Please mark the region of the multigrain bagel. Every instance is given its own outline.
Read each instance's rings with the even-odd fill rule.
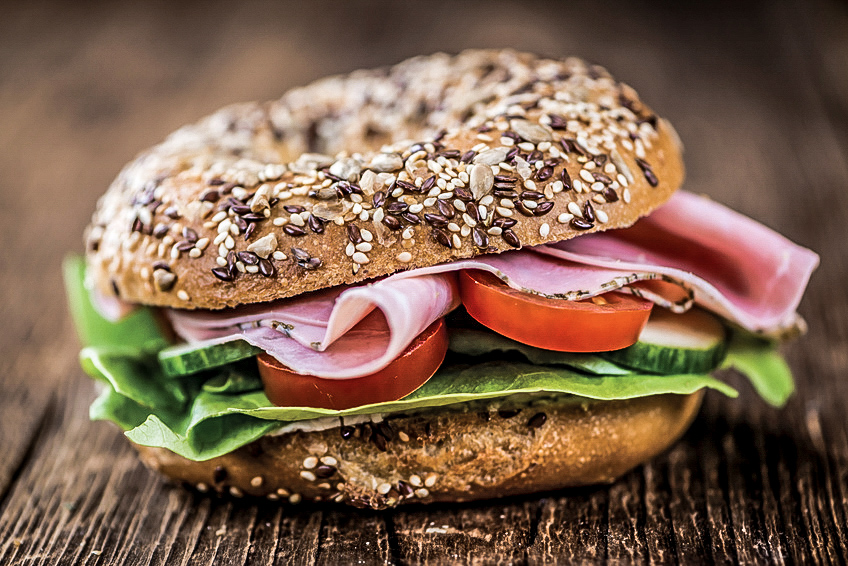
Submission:
[[[297,431],[267,436],[234,452],[203,462],[193,462],[164,449],[135,445],[146,465],[172,478],[204,491],[213,490],[238,497],[248,495],[287,500],[343,501],[360,507],[383,508],[402,503],[419,503],[465,501],[524,494],[564,487],[610,482],[668,448],[685,432],[699,410],[703,392],[687,395],[660,395],[627,400],[598,402],[574,397],[482,409],[467,407],[434,415],[391,416],[385,421],[307,432]]]
[[[100,201],[85,235],[87,276],[94,302],[117,298],[129,303],[179,309],[220,309],[293,298],[324,288],[361,283],[400,271],[563,240],[597,231],[628,227],[668,200],[683,181],[682,147],[671,125],[642,103],[633,89],[614,80],[603,68],[575,59],[553,60],[507,50],[416,57],[387,69],[359,71],[292,90],[275,102],[232,105],[179,130],[126,166]],[[144,463],[174,480],[236,496],[253,495],[271,499],[333,501],[378,508],[404,503],[473,500],[610,481],[669,447],[688,428],[701,403],[701,390],[660,388],[657,394],[609,391],[588,400],[555,385],[531,387],[532,393],[498,392],[499,397],[452,397],[408,412],[319,418],[267,427],[209,455],[201,444],[236,438],[218,422],[209,425],[197,447],[186,433],[169,444],[153,437],[169,427],[215,417],[214,410],[273,409],[258,385],[244,393],[252,399],[240,405],[237,391],[223,408],[213,403],[196,411],[190,391],[222,367],[210,365],[179,376],[190,385],[167,383],[160,397],[171,403],[162,411],[137,391],[163,385],[159,375],[121,390],[120,380],[110,381],[97,409],[104,414],[123,402],[133,417],[106,415],[130,432],[152,422],[162,425],[148,437],[132,437]],[[162,320],[195,314],[216,323],[234,311],[189,313],[161,308]],[[454,364],[479,365],[484,356],[451,352]],[[577,380],[610,376],[576,368]],[[490,353],[502,369],[512,358]],[[253,375],[242,359],[236,372]],[[173,324],[174,336],[193,342]],[[130,360],[122,369],[148,361]]]
[[[626,227],[667,200],[683,180],[681,146],[671,126],[645,106],[631,88],[614,80],[604,69],[575,59],[555,60],[508,51],[467,51],[455,56],[441,54],[411,59],[393,67],[324,79],[291,91],[275,102],[233,105],[172,134],[165,142],[139,155],[120,174],[100,202],[85,236],[90,276],[101,293],[134,302],[172,307],[213,309],[289,297],[330,286],[355,283],[407,269],[565,239],[588,232]]]

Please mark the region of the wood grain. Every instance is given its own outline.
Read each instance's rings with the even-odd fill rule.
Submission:
[[[735,3],[616,3],[485,0],[460,3],[318,2],[294,4],[257,0],[241,3],[23,3],[8,7],[0,21],[0,315],[5,322],[0,339],[0,564],[422,564],[695,563],[844,564],[848,559],[848,297],[848,13],[846,3],[827,0]],[[59,271],[62,255],[81,248],[81,233],[98,197],[127,159],[181,125],[232,101],[275,98],[284,90],[326,74],[391,63],[415,54],[485,45],[510,46],[555,55],[579,55],[607,66],[675,124],[687,146],[687,189],[708,194],[819,252],[823,261],[801,306],[811,331],[784,349],[798,381],[798,392],[781,412],[766,406],[737,374],[723,376],[743,393],[736,401],[709,394],[701,414],[680,444],[611,485],[474,504],[409,508],[381,513],[206,496],[165,483],[142,466],[114,426],[89,422],[86,412],[95,390],[76,364],[77,345],[65,307]]]

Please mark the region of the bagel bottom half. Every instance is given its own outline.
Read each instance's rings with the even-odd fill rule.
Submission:
[[[670,447],[688,428],[700,408],[703,392],[686,395],[659,395],[618,401],[594,401],[572,397],[503,405],[497,409],[436,410],[414,415],[391,415],[381,422],[268,435],[233,452],[204,462],[193,462],[165,449],[135,445],[145,465],[175,480],[191,484],[201,491],[214,490],[236,496],[249,495],[292,501],[343,501],[359,507],[383,508],[402,503],[457,502],[531,493],[568,487],[610,482]]]

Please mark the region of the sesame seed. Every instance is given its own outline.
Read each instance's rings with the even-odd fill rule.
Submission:
[[[227,265],[227,260],[223,257],[220,256],[216,258],[216,262],[219,267],[223,267]]]
[[[452,243],[454,248],[457,249],[461,248],[462,244],[462,243],[459,237],[455,232],[452,236]]]
[[[239,488],[235,486],[230,486],[229,491],[230,495],[237,498],[243,497],[243,493]]]
[[[180,300],[185,301],[189,301],[190,297],[188,293],[184,290],[180,289],[177,293],[177,296]]]
[[[461,227],[460,232],[461,237],[466,237],[471,233],[472,229],[471,227],[466,224],[465,224]]]
[[[360,230],[360,234],[362,238],[365,242],[372,242],[373,240],[373,234],[368,230],[364,228]]]
[[[204,493],[208,492],[209,488],[210,487],[206,484],[201,482],[196,485],[196,489],[201,492]]]
[[[367,255],[361,252],[357,251],[352,255],[352,259],[355,263],[360,264],[366,264],[370,262],[370,261]]]
[[[493,226],[486,231],[489,235],[497,236],[502,234],[502,228],[497,226]]]
[[[306,470],[304,470],[300,472],[300,476],[304,479],[311,482],[317,480],[316,476],[313,472]]]
[[[403,263],[408,263],[412,260],[412,256],[410,252],[405,251],[403,252],[402,252],[396,256],[397,260]]]
[[[429,491],[425,488],[420,488],[415,490],[415,495],[419,498],[425,498],[429,496]]]
[[[287,259],[287,258],[286,254],[280,251],[275,251],[272,255],[273,259],[280,261]]]
[[[274,226],[282,226],[286,224],[287,223],[287,219],[281,217],[277,217],[272,221]]]
[[[370,243],[366,242],[362,242],[362,243],[356,245],[355,248],[357,251],[366,253],[371,251],[372,250],[372,246]]]
[[[345,249],[345,252],[348,257],[352,256],[355,252],[356,250],[354,245],[352,242],[348,242]]]
[[[403,442],[409,442],[410,438],[407,433],[403,432],[404,431],[399,431],[398,434],[398,438]]]
[[[435,484],[437,479],[437,475],[434,473],[428,475],[426,479],[424,481],[424,485],[427,487],[433,487]]]
[[[417,487],[421,487],[423,484],[423,482],[419,475],[411,475],[409,478],[409,483],[413,486]]]
[[[414,231],[412,227],[407,227],[402,233],[402,239],[407,240],[411,239],[414,235]]]
[[[582,212],[578,204],[572,201],[573,202],[569,202],[567,206],[568,210],[572,215],[576,217],[580,217],[582,216]]]
[[[388,493],[392,488],[392,485],[386,482],[383,482],[377,486],[376,490],[379,494],[384,495]]]
[[[297,504],[301,502],[302,501],[302,497],[300,494],[296,493],[291,495],[288,499],[289,503],[293,504]]]
[[[502,207],[502,206],[496,208],[496,212],[502,216],[507,217],[509,217],[513,216],[513,211],[508,208]]]
[[[438,199],[431,197],[428,198],[423,201],[423,206],[431,207],[435,205]],[[422,206],[422,210],[423,210],[423,207]]]
[[[622,194],[622,197],[625,203],[630,203],[631,201],[631,194],[629,188],[625,187]]]
[[[583,191],[583,185],[581,181],[577,179],[574,179],[572,183],[572,188],[578,193],[582,193]]]
[[[189,252],[189,256],[192,258],[199,258],[202,254],[201,250],[200,250],[196,248],[192,248]]]
[[[316,467],[318,463],[318,458],[313,456],[312,456],[305,458],[303,462],[303,467],[306,469],[312,469]]]
[[[255,476],[255,477],[251,479],[250,483],[252,487],[261,487],[264,481],[262,477],[260,476]]]
[[[260,270],[260,265],[245,265],[241,262],[237,262],[236,267],[240,272],[244,273],[245,271],[252,274],[257,274]]]
[[[605,185],[601,182],[596,182],[591,185],[591,190],[597,192],[602,191],[605,187]]]
[[[550,227],[548,223],[544,223],[539,227],[539,232],[541,237],[545,238],[549,235],[550,231]]]
[[[557,221],[563,224],[569,223],[571,219],[575,217],[571,214],[567,213],[562,213],[557,217]]]

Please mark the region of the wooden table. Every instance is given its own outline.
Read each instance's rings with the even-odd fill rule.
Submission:
[[[594,3],[490,2],[463,2],[277,5],[271,2],[138,5],[130,2],[74,7],[35,3],[6,8],[0,20],[0,314],[0,564],[449,563],[657,562],[844,563],[848,558],[848,162],[848,13],[845,2],[706,3],[685,8],[674,2],[603,5]],[[473,505],[414,507],[380,513],[329,507],[302,507],[202,496],[167,484],[144,468],[115,427],[87,421],[87,408],[95,392],[75,362],[78,346],[65,308],[58,266],[64,253],[81,250],[81,233],[97,198],[125,161],[175,128],[232,101],[274,98],[287,88],[329,73],[394,62],[413,54],[483,45],[510,46],[557,55],[579,55],[607,66],[675,124],[687,146],[688,190],[709,194],[818,251],[823,259],[800,310],[810,323],[809,335],[785,347],[800,389],[783,411],[768,408],[738,376],[727,376],[743,393],[737,401],[709,393],[702,413],[684,439],[670,451],[611,485]]]

